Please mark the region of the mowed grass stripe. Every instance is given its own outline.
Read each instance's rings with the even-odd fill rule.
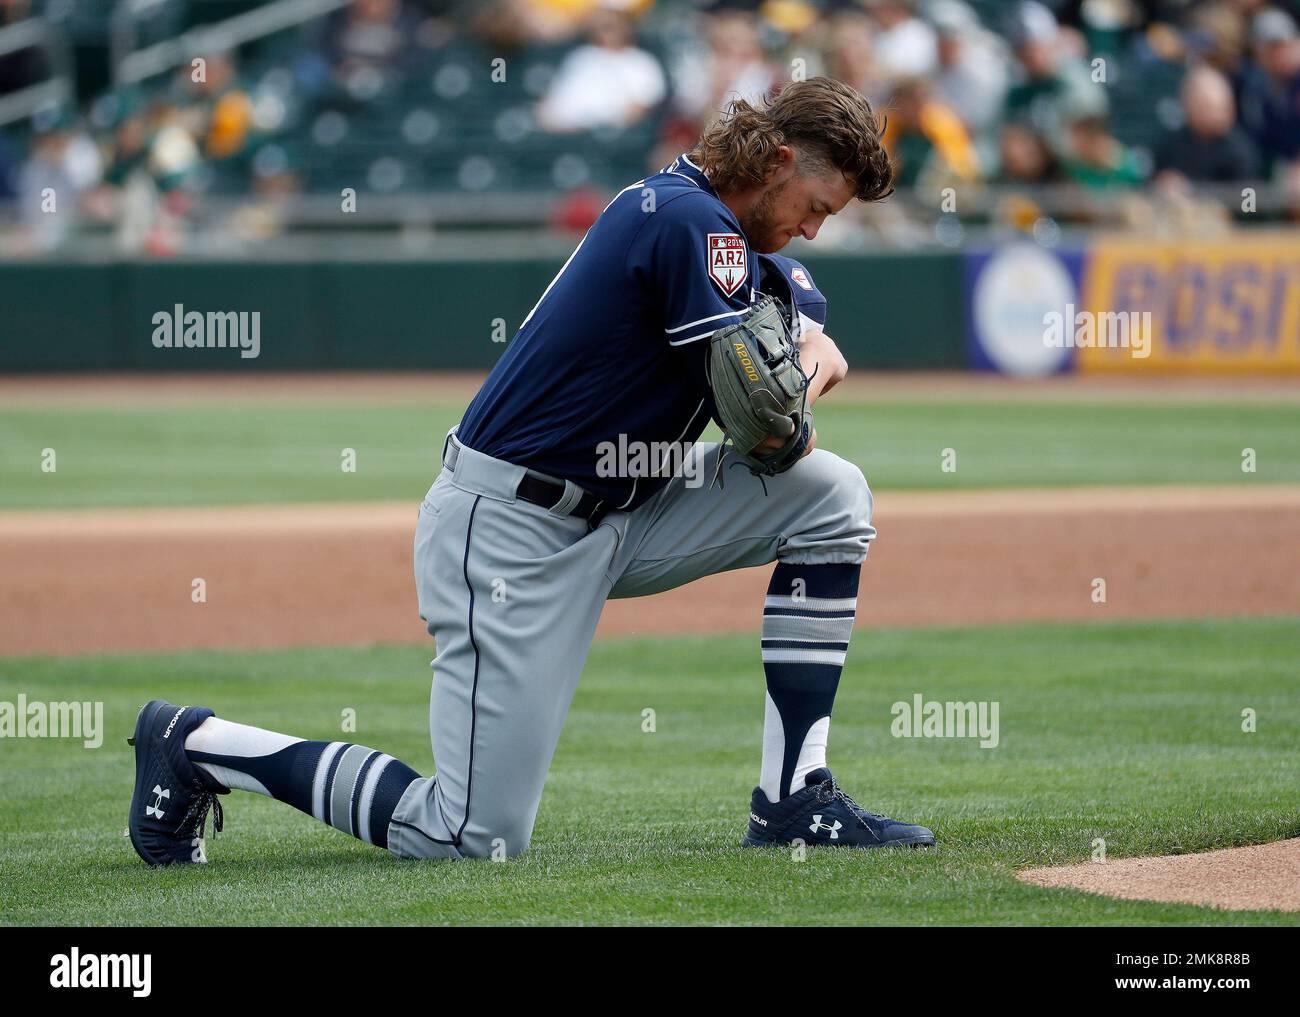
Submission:
[[[72,410],[0,409],[0,508],[173,505],[419,499],[436,473],[443,436],[463,413],[466,400],[431,400],[427,405],[283,404]],[[1199,404],[1157,405],[948,404],[884,405],[838,400],[834,392],[816,408],[819,444],[860,465],[874,487],[930,490],[1114,484],[1272,484],[1300,482],[1300,404]],[[41,472],[42,450],[56,451],[57,472]],[[356,472],[343,472],[343,450],[356,450]],[[1243,473],[1242,455],[1253,448],[1257,470]],[[944,471],[945,449],[953,449],[954,471]]]

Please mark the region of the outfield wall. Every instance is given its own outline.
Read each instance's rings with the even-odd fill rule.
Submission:
[[[563,261],[523,257],[514,259],[326,261],[123,260],[110,263],[0,262],[0,371],[147,370],[272,370],[310,368],[457,369],[490,367]],[[830,301],[830,328],[852,361],[861,366],[955,368],[964,365],[960,258],[951,254],[894,254],[887,256],[811,258],[806,263]],[[161,349],[154,347],[155,314],[174,311],[177,304],[187,311],[259,311],[259,356],[245,359],[232,349]]]
[[[1050,249],[1023,239],[940,251],[837,255],[799,253],[829,302],[828,329],[856,369],[978,369],[1033,376],[1078,370],[1087,373],[1300,373],[1300,231],[1257,230],[1206,240],[1173,241],[1099,235]],[[491,366],[558,269],[564,257],[488,257],[486,251],[475,258],[357,258],[241,261],[212,259],[0,262],[0,372],[97,370],[484,369]],[[258,356],[245,358],[235,349],[156,348],[159,314],[178,320],[192,312],[257,312]],[[1055,343],[1045,326],[1052,315],[1060,321]]]

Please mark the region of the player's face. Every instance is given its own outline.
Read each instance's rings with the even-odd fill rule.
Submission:
[[[840,211],[853,198],[854,188],[844,176],[836,173],[820,176],[793,171],[771,182],[741,222],[744,231],[752,249],[760,253],[776,253],[798,235],[810,240],[816,237],[827,217]]]

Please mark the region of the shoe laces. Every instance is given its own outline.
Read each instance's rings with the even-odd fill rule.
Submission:
[[[221,804],[215,795],[200,784],[195,784],[193,799],[185,815],[176,830],[176,835],[191,836],[197,829],[197,835],[201,840],[205,835],[207,815],[211,809],[213,817],[214,837],[222,831],[224,826],[224,816]]]
[[[819,797],[826,801],[838,800],[846,804],[861,823],[864,817],[882,821],[888,818],[883,815],[871,812],[863,808],[839,785],[837,780],[832,776],[819,787]],[[830,785],[828,794],[823,793]]]

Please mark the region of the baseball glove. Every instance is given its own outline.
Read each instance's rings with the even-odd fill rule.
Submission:
[[[718,422],[737,457],[756,475],[770,476],[784,472],[802,457],[812,434],[812,414],[807,405],[809,378],[799,363],[799,349],[791,337],[782,304],[771,296],[764,296],[739,321],[714,333],[710,339],[708,374]],[[768,438],[782,439],[783,443],[776,451],[756,453],[757,446]]]

